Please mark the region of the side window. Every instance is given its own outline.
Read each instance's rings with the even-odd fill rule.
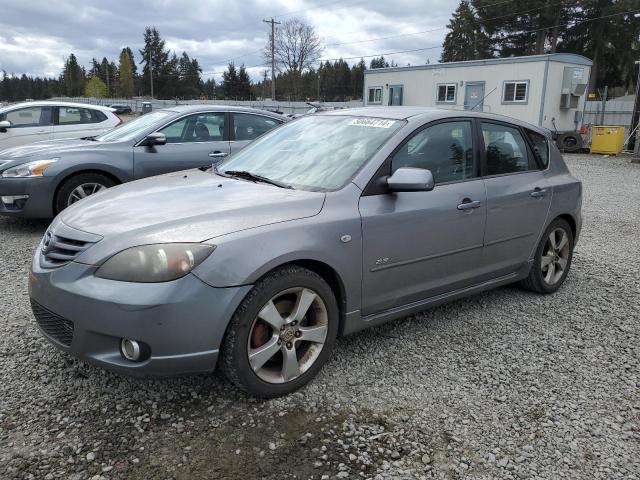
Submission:
[[[58,125],[73,125],[98,123],[106,119],[106,116],[100,112],[96,110],[86,108],[68,107],[58,107]]]
[[[482,122],[482,130],[485,147],[487,170],[486,175],[495,175],[526,171],[534,167],[533,162],[531,162],[527,153],[526,143],[520,132],[517,128],[496,124]]]
[[[436,184],[440,183],[464,180],[474,176],[472,134],[471,123],[467,121],[441,123],[425,128],[410,138],[392,158],[392,172],[402,167],[410,167],[428,169],[432,172]]]
[[[167,143],[185,143],[223,141],[224,129],[224,113],[204,113],[191,115],[178,120],[159,130],[159,132],[164,134],[167,139]]]
[[[51,107],[42,107],[38,106],[36,107],[30,107],[13,110],[6,112],[4,119],[10,121],[13,128],[33,127],[51,125],[52,121],[52,111]]]
[[[547,168],[549,164],[549,147],[547,138],[543,135],[539,133],[530,130],[526,130],[526,133],[530,140],[533,147],[534,154],[539,162],[543,168]]]
[[[272,129],[281,123],[276,120],[265,116],[240,113],[233,113],[234,123],[234,138],[239,141],[252,140]]]

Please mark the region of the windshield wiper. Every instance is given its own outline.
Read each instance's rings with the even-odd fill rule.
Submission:
[[[229,170],[222,172],[225,174],[234,177],[241,178],[256,182],[260,182],[270,184],[281,188],[292,189],[294,188],[290,185],[255,174],[248,171],[240,170]]]
[[[80,140],[93,141],[98,141],[97,138],[97,136],[86,136],[88,137],[84,137],[80,138]]]

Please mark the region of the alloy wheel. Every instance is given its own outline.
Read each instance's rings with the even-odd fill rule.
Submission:
[[[570,254],[569,236],[565,230],[561,228],[555,228],[549,235],[546,241],[541,258],[541,270],[544,281],[549,285],[554,285],[563,277],[568,265]]]
[[[98,183],[84,183],[75,187],[69,196],[67,202],[67,207],[88,196],[98,192],[106,188],[108,188],[103,185]]]
[[[262,380],[269,383],[286,383],[305,373],[317,360],[323,348],[328,330],[328,318],[327,307],[319,294],[309,288],[296,287],[282,291],[271,298],[260,310],[251,327],[248,342],[248,357],[249,363],[255,374]]]

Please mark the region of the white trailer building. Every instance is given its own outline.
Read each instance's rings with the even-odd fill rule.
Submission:
[[[558,133],[558,142],[561,147],[571,147],[577,141],[582,146],[581,138],[575,133],[581,128],[583,112],[592,61],[580,55],[563,53],[514,57],[366,70],[364,80],[364,105],[407,105],[436,107],[454,109],[471,109],[510,116],[544,127]]]

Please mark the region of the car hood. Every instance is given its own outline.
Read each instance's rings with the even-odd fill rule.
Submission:
[[[46,141],[29,144],[10,148],[0,151],[0,161],[9,161],[23,159],[35,156],[42,158],[46,156],[50,158],[62,153],[71,151],[91,149],[97,148],[104,144],[99,142],[79,139],[59,139],[61,140]]]
[[[81,201],[61,213],[59,219],[69,227],[104,237],[101,241],[83,253],[77,260],[82,263],[97,264],[117,252],[132,246],[155,243],[172,242],[202,242],[222,235],[271,224],[313,216],[321,211],[325,197],[325,193],[285,189],[274,186],[237,179],[222,177],[209,172],[190,170],[136,181],[106,190]]]

